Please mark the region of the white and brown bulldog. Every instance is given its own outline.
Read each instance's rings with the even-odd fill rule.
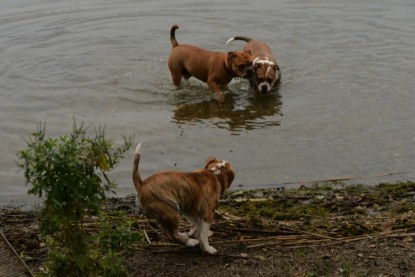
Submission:
[[[224,97],[220,87],[225,86],[235,77],[249,78],[252,71],[252,60],[249,51],[234,51],[226,53],[209,51],[192,45],[178,43],[175,37],[175,30],[179,28],[177,24],[171,27],[170,37],[172,48],[168,61],[168,66],[171,73],[172,79],[175,86],[180,86],[182,77],[188,79],[192,76],[206,83],[211,90],[215,92],[219,100],[223,100]]]
[[[230,38],[227,42],[227,44],[235,40],[242,40],[248,42],[243,49],[245,51],[250,51],[252,57],[253,63],[253,69],[254,73],[249,79],[251,86],[255,88],[262,93],[269,93],[274,86],[274,85],[278,84],[281,78],[281,72],[279,67],[277,63],[272,54],[271,50],[267,44],[261,41],[252,39],[248,37],[242,36],[237,36]]]
[[[157,219],[161,225],[167,239],[170,241],[182,244],[190,247],[199,244],[202,250],[210,254],[214,254],[218,251],[209,245],[208,238],[209,230],[213,220],[215,210],[218,204],[221,195],[231,184],[235,176],[232,166],[229,162],[217,160],[215,157],[209,157],[206,162],[204,169],[198,170],[191,172],[163,171],[155,174],[142,181],[138,169],[140,158],[141,143],[136,147],[135,154],[133,172],[133,180],[142,209],[146,215]],[[184,215],[190,223],[191,228],[188,234],[179,232],[180,214]],[[192,236],[197,239],[188,238]]]

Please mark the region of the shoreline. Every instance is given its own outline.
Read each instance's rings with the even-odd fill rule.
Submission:
[[[156,222],[137,213],[134,195],[106,199],[101,206],[107,220],[103,222],[94,217],[87,217],[85,221],[88,232],[115,235],[114,239],[122,239],[113,231],[122,230],[130,235],[125,238],[132,238],[136,234],[146,234],[138,241],[121,243],[117,250],[129,276],[168,276],[173,272],[182,276],[193,276],[197,274],[216,276],[356,276],[379,276],[387,272],[395,276],[414,276],[415,266],[411,257],[415,257],[415,182],[404,182],[393,184],[380,184],[376,186],[350,185],[338,182],[303,186],[293,189],[279,189],[231,190],[226,192],[220,201],[211,230],[214,235],[208,240],[219,251],[217,255],[209,255],[202,253],[199,247],[188,248],[165,241],[160,228]],[[41,273],[48,251],[47,247],[39,235],[38,211],[9,210],[1,208],[0,213],[0,228],[8,238],[18,254],[24,252],[25,261],[34,273]],[[181,229],[188,230],[188,223],[184,219],[181,224]]]
[[[317,180],[309,180],[280,183],[268,184],[261,184],[259,188],[251,185],[241,184],[231,186],[227,191],[247,190],[245,191],[262,189],[269,190],[282,188],[290,190],[292,189],[296,189],[302,186],[311,186],[315,184],[330,183],[340,183],[351,186],[356,185],[362,185],[370,187],[377,186],[383,183],[388,183],[390,184],[406,182],[415,182],[415,173],[409,172],[408,171],[402,172],[394,172],[382,173],[365,176],[347,176]],[[8,208],[21,208],[25,210],[29,210],[42,203],[41,199],[33,195],[27,194],[28,186],[26,185],[26,191],[21,193],[12,193],[5,195],[4,194],[0,195],[0,209]],[[108,195],[108,197],[123,198],[135,193],[134,192],[134,188],[132,184],[130,188],[125,186],[116,188],[116,194]]]

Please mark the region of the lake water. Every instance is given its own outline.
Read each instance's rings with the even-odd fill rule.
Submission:
[[[167,0],[158,1],[110,0],[55,1],[51,0],[3,0],[0,18],[0,205],[32,201],[35,197],[27,196],[23,173],[16,164],[16,153],[27,146],[24,141],[40,122],[45,122],[48,136],[58,136],[71,133],[73,121],[105,125],[107,135],[121,142],[121,135],[135,134],[135,143],[143,142],[141,173],[144,178],[161,169],[193,170],[201,167],[210,154],[233,162],[237,176],[232,188],[268,188],[343,177],[357,177],[352,182],[375,184],[379,182],[415,180],[415,5],[414,1],[359,0],[345,1],[335,0],[201,1]],[[243,48],[243,41],[226,45],[227,38],[237,35],[246,35],[267,41],[277,59],[283,74],[280,89],[269,96],[256,95],[245,80],[236,79],[230,83],[225,103],[219,104],[205,84],[191,78],[179,91],[174,88],[167,65],[170,50],[169,31],[172,24],[181,26],[175,35],[180,43],[191,43],[210,50],[229,51]],[[133,148],[110,176],[119,184],[118,192],[120,196],[134,192],[131,179]]]

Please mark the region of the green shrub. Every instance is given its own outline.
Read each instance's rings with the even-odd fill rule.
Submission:
[[[90,244],[92,240],[82,229],[82,223],[85,216],[91,213],[99,213],[100,201],[106,198],[106,193],[115,191],[116,183],[108,178],[107,173],[117,165],[125,152],[130,148],[133,139],[124,137],[124,144],[114,149],[112,140],[108,140],[105,136],[103,127],[94,128],[95,134],[91,137],[87,137],[87,128],[82,124],[78,127],[74,121],[72,134],[58,138],[45,138],[45,125],[40,124],[27,141],[27,149],[21,151],[17,154],[20,160],[19,166],[24,169],[25,182],[31,186],[27,193],[36,195],[44,199],[44,204],[40,213],[40,230],[43,237],[48,242],[49,254],[48,268],[50,276],[86,276],[97,275],[97,270],[103,267],[100,262],[91,256]]]

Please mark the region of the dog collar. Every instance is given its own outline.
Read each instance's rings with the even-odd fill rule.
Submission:
[[[219,175],[222,173],[221,168],[224,167],[225,167],[226,163],[226,162],[224,159],[221,163],[217,163],[216,166],[213,166],[215,167],[208,169],[216,175],[218,176]]]
[[[218,176],[222,173],[221,169],[217,167],[212,167],[214,168],[210,168],[209,171],[211,171],[214,175]]]
[[[235,74],[229,69],[227,61],[224,61],[224,66],[228,74],[233,77],[237,77],[237,75]]]

